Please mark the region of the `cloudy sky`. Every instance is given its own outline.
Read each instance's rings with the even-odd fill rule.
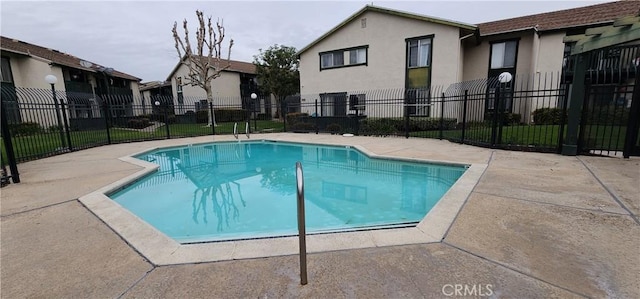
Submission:
[[[10,1],[2,0],[0,4],[1,30],[2,35],[64,52],[142,78],[144,82],[165,79],[178,60],[171,31],[174,21],[180,22],[186,18],[190,23],[191,32],[195,32],[195,10],[203,10],[205,15],[223,19],[227,37],[235,39],[230,59],[252,62],[259,49],[265,49],[274,44],[282,44],[300,49],[363,7],[368,4],[473,24],[537,13],[607,2],[607,0],[595,1],[479,1],[475,0],[459,1],[338,1],[238,1],[228,2],[218,1],[196,2],[160,1],[69,1],[63,2],[45,1]]]

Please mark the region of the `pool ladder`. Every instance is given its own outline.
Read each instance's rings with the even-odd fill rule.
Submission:
[[[245,133],[248,139],[250,139],[250,129],[249,122],[246,122],[245,127]],[[238,122],[234,123],[234,129],[233,133],[235,138],[238,140],[239,138],[238,129],[237,131]]]
[[[296,169],[297,203],[297,214],[299,237],[300,270],[301,285],[307,285],[307,280],[306,237],[305,218],[304,195],[304,183],[302,166],[301,162],[296,162]]]

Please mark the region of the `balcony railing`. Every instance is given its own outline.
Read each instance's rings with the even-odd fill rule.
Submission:
[[[93,89],[92,85],[86,82],[64,81],[65,86],[65,90],[69,92],[88,93],[93,93]]]

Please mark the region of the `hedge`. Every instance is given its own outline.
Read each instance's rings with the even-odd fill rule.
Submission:
[[[406,121],[405,118],[368,118],[361,120],[359,133],[363,135],[379,135],[384,136],[406,131],[405,126]],[[442,125],[442,130],[451,130],[456,129],[457,121],[455,118],[445,118],[441,120],[440,118],[423,117],[409,117],[408,130],[410,132],[423,131],[435,131],[440,130]]]
[[[33,122],[24,122],[20,123],[14,124],[9,124],[9,130],[11,135],[14,136],[26,136],[33,135],[43,132],[42,128],[39,123]]]
[[[562,119],[563,109],[559,108],[541,108],[535,110],[532,114],[534,124],[539,125],[557,125],[561,123]],[[566,124],[567,115],[565,111],[564,120]]]

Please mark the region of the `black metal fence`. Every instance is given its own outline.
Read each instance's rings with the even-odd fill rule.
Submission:
[[[560,152],[566,132],[567,114],[572,79],[558,73],[548,73],[476,80],[425,89],[366,90],[345,92],[324,92],[286,97],[281,103],[266,97],[256,99],[236,97],[216,98],[210,103],[202,98],[153,96],[145,97],[118,95],[107,95],[22,88],[2,84],[2,134],[3,138],[2,149],[2,167],[11,161],[22,162],[86,148],[115,143],[234,133],[234,124],[239,123],[240,133],[244,133],[247,122],[250,132],[294,132],[343,134],[348,133],[365,136],[386,136],[435,138],[492,148],[546,152]],[[622,151],[632,137],[636,149],[640,148],[637,136],[638,116],[632,112],[632,99],[637,97],[638,91],[633,88],[638,80],[638,76],[599,77],[597,72],[589,74],[578,143],[580,153],[593,153],[597,151]],[[634,123],[636,135],[629,137],[635,130],[626,130],[630,123]],[[284,118],[272,119],[278,111]],[[12,174],[17,174],[17,169],[11,169]]]
[[[638,74],[638,69],[640,65],[640,45],[626,45],[601,49],[591,52],[586,56],[585,93],[580,124],[578,148],[581,153],[602,154],[608,155],[622,152],[625,157],[632,155],[640,155],[640,140],[638,132],[640,124],[640,90],[635,88],[640,81]]]
[[[376,90],[313,94],[300,96],[299,103],[286,102],[287,120],[287,130],[295,132],[325,132],[337,134],[350,133],[355,135],[416,137],[445,139],[456,142],[497,148],[551,152],[558,152],[561,145],[566,121],[567,93],[568,88],[558,73],[515,77],[503,82],[495,78],[456,83],[445,88]]]
[[[84,93],[25,88],[2,85],[2,117],[6,124],[3,123],[3,136],[11,136],[12,156],[18,163],[76,150],[109,144],[139,141],[233,133],[235,123],[240,123],[239,129],[243,134],[246,128],[245,123],[250,122],[249,132],[283,132],[285,124],[266,113],[272,110],[270,102],[260,98],[255,100],[237,97],[215,98],[209,103],[206,99],[182,97],[178,100],[172,97],[152,96],[148,98],[122,95],[99,95]],[[10,156],[5,147],[7,137],[3,138],[2,165],[7,165]]]

